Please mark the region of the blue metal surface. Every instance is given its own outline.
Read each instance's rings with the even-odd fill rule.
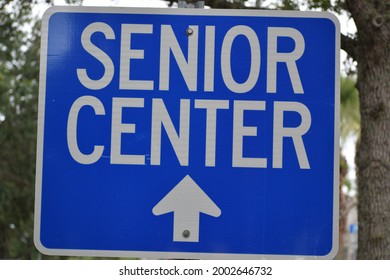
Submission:
[[[75,254],[100,255],[136,255],[141,251],[156,257],[178,253],[204,257],[208,254],[225,254],[229,258],[250,256],[275,257],[326,257],[334,254],[337,217],[337,194],[338,152],[337,133],[338,91],[337,86],[338,50],[337,25],[322,13],[318,16],[292,13],[232,12],[231,16],[208,11],[174,12],[151,10],[150,14],[138,13],[136,9],[106,11],[74,8],[54,10],[47,19],[47,53],[43,60],[46,74],[41,86],[42,117],[40,135],[42,142],[38,164],[37,206],[36,243],[45,253],[66,254],[68,249]],[[200,214],[199,242],[176,242],[172,241],[173,213],[161,216],[153,216],[152,209],[185,175],[190,175],[223,212],[218,218]],[[261,51],[261,65],[258,81],[249,92],[240,94],[232,92],[225,84],[221,72],[221,45],[228,30],[237,25],[249,26],[257,35]],[[304,55],[296,62],[305,94],[294,94],[286,64],[280,63],[277,68],[277,93],[267,93],[267,36],[269,27],[289,27],[298,30],[303,36],[305,43]],[[283,168],[273,168],[274,109],[276,102],[300,102],[309,109],[311,116],[311,128],[302,138],[311,169],[300,168],[292,138],[283,140]],[[185,32],[189,25],[199,26],[198,70],[197,91],[190,91],[175,60],[171,56],[170,90],[159,90],[161,25],[170,25],[185,55],[187,51],[188,37]],[[161,161],[159,165],[150,165],[151,148],[152,99],[162,99],[177,132],[180,124],[180,100],[187,99],[190,103],[189,166],[181,165],[164,129],[161,138]],[[81,44],[81,33],[92,22],[104,22],[115,32],[115,39],[109,40],[100,33],[93,34],[91,41],[110,57],[115,66],[113,80],[103,89],[91,90],[81,84],[76,73],[78,68],[86,68],[89,76],[95,79],[102,77],[104,70],[103,64],[86,51]],[[153,33],[132,35],[132,49],[144,49],[144,59],[131,59],[131,79],[154,81],[154,90],[127,90],[119,88],[121,29],[122,24],[153,24]],[[145,106],[138,108],[123,108],[122,123],[135,124],[135,133],[122,133],[122,154],[145,155],[145,165],[113,164],[110,160],[113,98],[142,98]],[[267,168],[232,167],[234,101],[265,101],[265,109],[244,112],[244,126],[257,127],[257,136],[243,136],[243,157],[267,158]],[[89,105],[80,109],[77,125],[77,140],[81,153],[90,154],[96,144],[104,147],[103,155],[93,164],[80,164],[70,154],[67,139],[67,130],[70,108],[80,96],[94,96],[104,105],[105,115],[96,115]],[[230,108],[217,110],[215,166],[205,166],[206,110],[194,108],[195,100],[227,100]],[[231,64],[233,77],[239,83],[244,83],[249,74],[251,59],[248,40],[243,36],[238,36],[232,46]],[[215,71],[213,92],[206,92],[204,88],[205,26],[215,26]],[[300,114],[288,111],[284,116],[284,126],[295,128],[302,122]],[[292,38],[279,38],[278,52],[291,52],[295,47]]]

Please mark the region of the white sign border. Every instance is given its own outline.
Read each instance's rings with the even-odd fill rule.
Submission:
[[[339,141],[340,96],[340,25],[338,19],[334,14],[327,12],[285,11],[258,10],[186,9],[152,8],[93,7],[67,6],[53,6],[44,13],[42,21],[42,27],[39,87],[38,121],[36,171],[35,207],[34,222],[34,242],[37,249],[42,253],[48,255],[76,256],[97,257],[134,257],[154,259],[170,259],[174,258],[179,259],[333,259],[338,252],[339,236]],[[187,252],[161,252],[139,251],[82,250],[56,249],[51,249],[47,248],[41,243],[40,234],[41,217],[42,189],[43,153],[44,141],[44,124],[45,114],[47,63],[48,35],[49,21],[51,16],[59,12],[66,13],[95,13],[161,15],[187,15],[210,16],[223,16],[268,17],[311,18],[322,18],[331,20],[335,27],[335,54],[336,58],[335,65],[335,80],[334,153],[333,220],[333,232],[332,249],[326,256],[280,255],[240,254],[203,253]]]

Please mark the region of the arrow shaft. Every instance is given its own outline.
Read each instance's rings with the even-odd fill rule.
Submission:
[[[174,212],[174,226],[173,230],[174,232],[173,241],[178,242],[199,242],[199,216],[200,216],[199,212],[192,212],[188,213],[178,212]]]

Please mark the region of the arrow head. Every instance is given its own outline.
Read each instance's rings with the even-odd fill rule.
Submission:
[[[219,208],[207,195],[192,178],[187,174],[152,210],[153,214],[157,216],[171,212],[180,212],[184,213],[193,212],[200,212],[214,217],[218,217],[221,215],[221,211]]]

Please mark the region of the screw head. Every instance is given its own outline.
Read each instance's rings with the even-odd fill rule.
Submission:
[[[189,28],[187,28],[186,32],[187,36],[191,36],[193,33],[194,32],[193,29]]]
[[[184,230],[182,234],[184,238],[189,238],[190,236],[190,231],[188,230]]]

